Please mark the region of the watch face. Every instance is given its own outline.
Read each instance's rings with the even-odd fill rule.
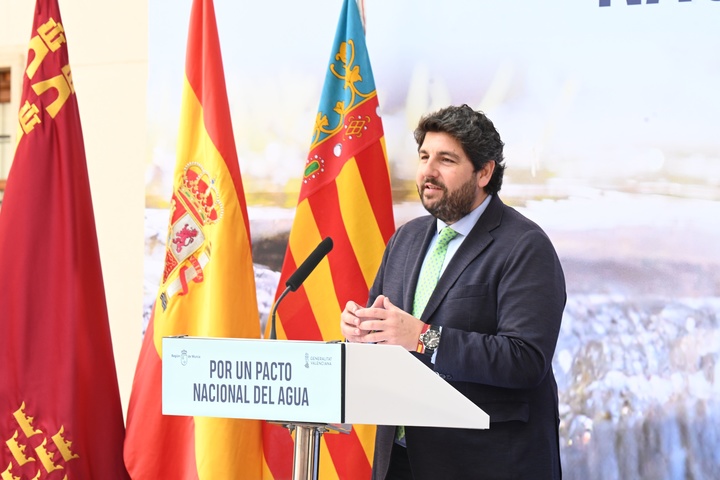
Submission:
[[[425,348],[430,350],[434,350],[438,347],[440,339],[440,331],[430,329],[423,336],[422,342]]]

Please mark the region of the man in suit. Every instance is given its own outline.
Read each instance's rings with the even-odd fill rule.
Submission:
[[[373,479],[455,480],[464,479],[520,479],[537,480],[561,478],[558,429],[559,423],[557,387],[551,366],[566,299],[564,274],[553,245],[540,227],[501,201],[498,195],[503,180],[503,143],[491,120],[466,105],[448,107],[422,118],[415,132],[419,155],[416,183],[421,202],[430,214],[401,225],[389,242],[370,293],[367,309],[349,301],[341,316],[341,329],[347,341],[402,345],[489,415],[491,427],[487,430],[378,426],[373,467]],[[437,280],[427,280],[426,273],[434,268],[438,267]],[[453,230],[448,241],[442,232],[447,226]],[[417,385],[417,395],[423,395],[423,385]],[[429,290],[427,300],[421,299],[423,290]]]

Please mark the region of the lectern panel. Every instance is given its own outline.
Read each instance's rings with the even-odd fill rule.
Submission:
[[[335,343],[234,339],[185,337],[167,337],[163,339],[162,386],[162,412],[167,415],[182,415],[306,422],[343,423],[343,345]]]

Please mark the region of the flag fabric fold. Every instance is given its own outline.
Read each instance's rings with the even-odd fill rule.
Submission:
[[[164,270],[149,325],[146,332],[136,370],[129,407],[124,455],[127,468],[132,478],[154,480],[260,478],[262,453],[260,421],[201,417],[163,416],[161,412],[161,389],[162,337],[174,335],[239,338],[260,338],[260,329],[251,251],[249,221],[231,121],[214,8],[212,0],[194,0],[190,17],[173,194],[171,201]]]
[[[57,0],[37,0],[19,111],[16,150],[0,212],[0,329],[0,476],[4,479],[128,479],[122,460],[124,425],[116,372],[78,102],[69,61],[67,40]]]
[[[277,335],[279,339],[324,341],[341,339],[339,323],[340,314],[347,301],[352,300],[364,304],[380,263],[385,246],[394,231],[390,177],[377,95],[366,45],[362,22],[355,0],[344,0],[341,12],[305,167],[295,216],[290,233],[276,298],[282,293],[286,281],[323,238],[331,237],[335,247],[297,290],[284,298],[277,310]],[[321,441],[320,479],[370,479],[375,427],[371,426],[354,426],[350,434],[325,433]],[[293,442],[287,431],[274,424],[263,423],[264,478],[283,479],[292,477]]]

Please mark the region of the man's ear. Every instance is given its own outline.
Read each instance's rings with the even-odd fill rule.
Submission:
[[[483,189],[488,184],[492,177],[496,163],[494,160],[489,160],[491,161],[486,162],[484,166],[478,171],[477,180],[479,188]]]

